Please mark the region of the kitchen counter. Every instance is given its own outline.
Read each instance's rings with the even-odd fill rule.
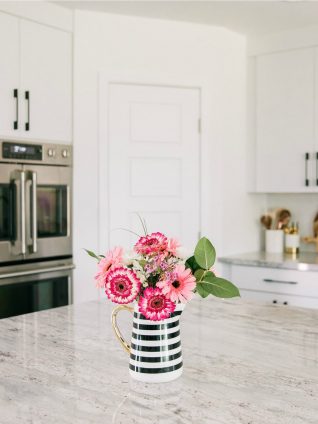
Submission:
[[[250,252],[252,253],[247,253],[218,258],[218,262],[235,265],[263,267],[309,271],[318,271],[318,253],[302,252],[297,255],[287,254],[281,254],[261,252]]]
[[[114,423],[145,424],[317,424],[318,410],[317,388],[318,384],[318,311],[247,303],[240,299],[225,301],[209,298],[204,301],[195,300],[187,306],[181,318],[181,325],[184,365],[183,377],[171,383],[150,385],[131,381],[128,372],[128,354],[124,352],[113,334],[110,322],[111,305],[107,301],[84,303],[2,320],[0,324],[0,398],[1,424],[53,423],[66,424]],[[123,312],[118,321],[127,336],[131,331],[132,322],[130,314]]]

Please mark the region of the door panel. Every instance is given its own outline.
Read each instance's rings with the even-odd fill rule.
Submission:
[[[314,185],[312,170],[312,164],[314,145],[314,48],[308,48],[260,56],[257,60],[257,103],[256,107],[257,115],[257,190],[263,192],[303,192],[312,190]],[[308,172],[309,186],[306,188],[306,153],[310,153],[310,159],[308,165]]]
[[[0,133],[3,135],[15,135],[19,132],[14,129],[14,122],[16,119],[16,101],[14,97],[14,89],[19,89],[19,23],[18,19],[9,15],[0,12]]]
[[[116,230],[123,227],[138,233],[142,232],[137,213],[146,219],[149,232],[161,231],[172,237],[177,237],[186,247],[193,248],[198,238],[200,209],[199,208],[199,160],[200,144],[198,128],[199,110],[199,91],[195,89],[187,89],[153,86],[110,84],[109,135],[109,156],[108,161],[109,179],[110,231],[110,245],[121,244],[128,247],[137,240],[128,232]]]
[[[21,105],[23,111],[22,122],[24,132],[23,136],[28,137],[69,142],[72,138],[71,104],[72,100],[72,67],[71,63],[72,53],[72,41],[71,34],[39,24],[22,19],[20,24],[21,32],[21,87],[25,96],[25,91],[29,91],[30,113],[30,124],[29,131],[25,131],[25,123],[27,123],[27,102],[23,97]]]

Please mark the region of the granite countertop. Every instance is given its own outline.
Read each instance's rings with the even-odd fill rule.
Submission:
[[[158,424],[317,424],[318,410],[317,392],[318,382],[318,311],[247,303],[240,299],[225,301],[209,298],[204,301],[194,300],[186,308],[181,319],[181,326],[184,366],[183,376],[174,382],[162,384],[146,384],[130,381],[128,370],[128,357],[114,337],[110,323],[111,304],[104,302],[91,302],[0,320],[0,398],[1,424],[78,424],[105,423]],[[127,335],[131,332],[132,321],[129,313],[123,313],[119,321]]]
[[[231,256],[218,258],[218,262],[236,265],[241,265],[261,267],[265,267],[297,270],[306,271],[318,271],[318,254],[313,252],[302,252],[296,255],[281,253],[283,254],[260,252],[251,252],[249,253],[244,253]]]

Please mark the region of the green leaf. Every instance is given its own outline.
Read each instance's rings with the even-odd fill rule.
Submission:
[[[199,295],[203,298],[205,298],[209,295],[209,291],[206,288],[204,284],[197,284],[196,286],[196,290]]]
[[[205,290],[211,294],[217,297],[222,298],[230,298],[235,297],[240,295],[238,288],[233,284],[227,280],[215,276],[212,272],[208,271],[204,275],[201,281],[197,283],[197,286],[202,284]]]
[[[99,262],[100,260],[100,256],[97,255],[92,251],[85,249],[84,249],[88,254],[90,256],[98,260]]]
[[[196,270],[200,269],[200,267],[196,261],[194,256],[189,257],[185,263],[186,268],[192,269],[191,270],[193,274],[194,274]]]
[[[139,260],[139,263],[142,268],[144,268],[147,263],[147,261],[143,259]]]
[[[197,282],[200,282],[203,276],[206,271],[201,269],[199,269],[195,271],[194,275],[196,279]]]
[[[207,238],[203,237],[204,238],[201,238],[197,244],[195,249],[194,256],[196,263],[202,268],[206,270],[210,269],[214,263],[215,262],[216,254],[214,246],[212,244]]]

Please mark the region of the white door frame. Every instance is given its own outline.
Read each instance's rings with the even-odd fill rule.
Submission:
[[[109,102],[109,88],[110,84],[129,84],[171,87],[173,88],[198,89],[200,101],[199,109],[201,118],[201,130],[199,136],[199,171],[200,190],[199,197],[200,201],[199,208],[199,232],[209,237],[212,233],[213,228],[212,221],[212,208],[208,197],[213,195],[210,191],[211,184],[209,183],[213,177],[209,178],[209,157],[208,153],[210,149],[206,128],[208,121],[207,110],[208,112],[208,103],[206,83],[199,81],[190,81],[186,79],[166,77],[161,74],[153,75],[149,78],[141,77],[138,72],[133,72],[117,73],[113,75],[105,72],[99,72],[98,89],[99,118],[98,145],[99,166],[98,175],[98,188],[99,198],[98,223],[99,233],[98,246],[100,253],[109,247],[109,235],[108,231],[109,217],[109,203],[107,186],[109,181],[108,172],[105,165],[109,156],[108,148],[110,144],[102,141],[109,140],[108,132]]]

